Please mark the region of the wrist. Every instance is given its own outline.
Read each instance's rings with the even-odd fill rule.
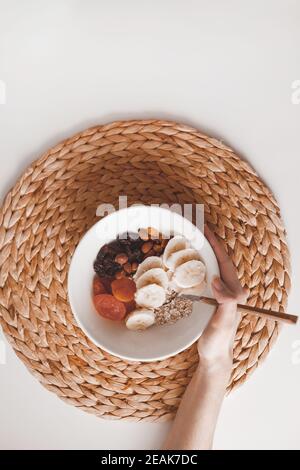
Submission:
[[[210,396],[222,396],[222,397],[226,394],[226,390],[229,383],[230,382],[231,368],[225,367],[224,368],[208,367],[199,364],[194,374],[193,379],[195,386],[203,391],[209,392]]]
[[[228,300],[222,303],[219,303],[219,304],[218,308],[222,308],[224,311],[229,312],[236,312],[237,310],[237,301],[235,300]]]
[[[232,355],[227,356],[223,355],[221,358],[212,360],[199,356],[199,362],[197,368],[197,373],[208,377],[213,378],[217,377],[222,378],[229,380],[230,375],[232,370],[232,363],[233,365]]]
[[[205,358],[203,358],[199,357],[199,361],[198,368],[207,373],[215,373],[213,372],[219,373],[223,371],[226,373],[226,372],[231,371],[232,367],[232,358],[228,353],[228,356],[217,359],[212,360]]]

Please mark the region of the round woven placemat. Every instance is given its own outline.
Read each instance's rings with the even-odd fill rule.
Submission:
[[[173,416],[198,361],[196,345],[168,360],[151,363],[130,363],[102,351],[89,340],[75,323],[67,298],[67,276],[70,259],[81,237],[96,220],[95,211],[101,202],[117,204],[119,194],[127,194],[129,204],[136,202],[151,203],[204,203],[206,217],[224,243],[237,268],[240,279],[250,290],[249,305],[277,309],[285,307],[289,288],[289,255],[278,205],[270,191],[249,165],[221,142],[185,125],[157,120],[116,122],[92,128],[80,133],[49,150],[26,171],[6,197],[0,213],[0,321],[5,334],[18,356],[41,383],[68,403],[100,416],[118,419],[161,421]],[[244,382],[268,353],[278,334],[278,323],[251,316],[246,316],[241,319],[235,342],[234,363],[229,390]]]

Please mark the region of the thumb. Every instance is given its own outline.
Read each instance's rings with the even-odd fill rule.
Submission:
[[[234,297],[231,291],[230,290],[222,280],[217,276],[216,276],[212,279],[212,283],[211,286],[217,302],[221,304],[234,299]]]

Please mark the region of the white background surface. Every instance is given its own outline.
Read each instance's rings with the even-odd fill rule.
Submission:
[[[288,310],[300,313],[299,292],[300,267],[299,180],[300,105],[291,104],[292,82],[300,78],[300,2],[295,0],[271,0],[244,2],[236,0],[163,0],[110,0],[51,0],[0,0],[0,79],[6,83],[7,101],[0,109],[1,198],[14,183],[17,177],[40,153],[59,141],[88,126],[122,118],[168,118],[191,124],[223,139],[249,161],[271,187],[280,203],[288,232],[293,264],[293,287]],[[168,428],[168,424],[142,424],[103,421],[67,405],[45,389],[33,378],[8,346],[5,365],[0,365],[0,447],[10,449],[98,448],[103,449],[158,448]],[[295,341],[300,340],[300,328],[285,327],[267,360],[244,386],[226,399],[216,432],[215,449],[300,448],[300,364],[292,364]]]

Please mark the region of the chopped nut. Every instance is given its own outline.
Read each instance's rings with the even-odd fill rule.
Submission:
[[[128,261],[128,255],[127,257],[126,253],[120,253],[116,255],[115,260],[118,264],[123,265],[127,263]]]
[[[148,241],[144,243],[141,248],[142,253],[146,254],[151,250],[153,246],[153,242],[152,241]]]

